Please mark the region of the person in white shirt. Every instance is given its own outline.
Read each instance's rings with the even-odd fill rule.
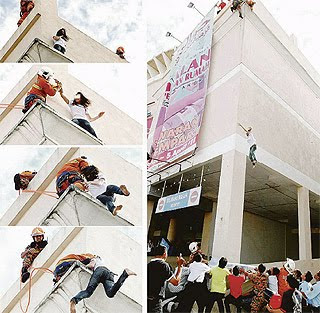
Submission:
[[[54,48],[63,54],[66,52],[66,43],[69,39],[69,38],[66,33],[66,30],[63,28],[62,28],[58,30],[55,36],[53,36]]]
[[[250,127],[247,129],[245,129],[239,122],[239,126],[246,132],[247,141],[250,147],[249,154],[249,158],[253,166],[253,168],[256,166],[257,162],[256,155],[255,157],[255,152],[257,149],[256,140],[252,132],[252,127]]]
[[[207,282],[205,278],[205,274],[210,272],[210,267],[201,261],[203,261],[202,255],[199,253],[194,256],[193,261],[189,266],[189,275],[187,280],[187,284],[183,293],[181,300],[177,309],[177,312],[191,312],[194,302],[196,302],[198,306],[198,312],[203,312],[207,301],[208,295],[209,297],[207,286]]]
[[[269,273],[268,280],[268,288],[273,291],[274,294],[278,294],[278,280],[277,275],[281,274],[279,268],[275,267],[272,268],[267,271],[268,275]]]
[[[107,185],[106,180],[103,174],[99,170],[96,166],[91,165],[84,169],[83,174],[86,178],[88,185],[88,190],[90,194],[104,204],[108,209],[114,216],[122,209],[123,205],[114,206],[115,199],[114,195],[116,194],[125,196],[129,196],[130,193],[125,185],[120,185],[119,187],[115,185]]]
[[[137,274],[127,268],[125,269],[116,282],[114,282],[114,278],[115,274],[108,269],[105,265],[104,261],[99,256],[95,256],[90,262],[87,267],[93,270],[92,274],[87,287],[85,290],[81,291],[75,296],[71,299],[70,304],[70,313],[76,313],[76,304],[82,300],[91,297],[97,287],[100,283],[103,284],[104,289],[107,297],[112,298],[114,297],[127,278],[130,276],[136,276]]]
[[[88,111],[88,108],[91,103],[91,101],[87,98],[80,92],[77,92],[73,100],[71,102],[63,93],[63,89],[61,88],[59,92],[62,98],[68,105],[70,109],[72,116],[72,122],[73,122],[79,126],[87,131],[95,137],[97,137],[96,133],[95,132],[90,123],[102,117],[105,113],[106,112],[101,112],[95,117],[91,117]]]

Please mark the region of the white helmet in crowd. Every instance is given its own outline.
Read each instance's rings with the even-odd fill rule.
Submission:
[[[295,269],[295,262],[291,259],[287,258],[287,260],[284,264],[284,268],[290,273],[294,273],[293,272]]]
[[[193,253],[197,251],[198,249],[198,243],[196,242],[191,242],[189,245],[189,249],[191,253]]]
[[[54,73],[52,69],[48,67],[43,67],[38,71],[38,75],[42,76],[43,77],[48,80],[53,77]]]

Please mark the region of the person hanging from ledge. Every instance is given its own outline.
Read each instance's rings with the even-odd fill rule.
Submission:
[[[56,283],[65,275],[74,263],[79,262],[80,264],[87,265],[90,263],[91,259],[95,257],[94,255],[89,253],[84,253],[86,254],[69,254],[59,260],[56,265],[54,272],[54,275],[53,282]]]
[[[21,112],[25,113],[39,100],[43,101],[45,104],[47,96],[55,96],[56,92],[62,88],[62,84],[58,80],[54,79],[54,73],[51,68],[47,67],[42,67],[38,72],[36,82],[32,86],[31,90],[28,93],[25,99],[24,108]]]
[[[256,140],[252,132],[252,127],[250,127],[247,129],[245,129],[239,122],[239,126],[246,132],[247,141],[250,147],[249,154],[249,158],[253,166],[254,169],[257,163],[257,160],[255,155],[255,151],[257,150]]]
[[[104,175],[100,172],[98,168],[92,165],[83,170],[83,174],[86,178],[88,185],[88,189],[90,194],[104,204],[113,215],[116,216],[118,212],[122,209],[122,205],[115,206],[114,201],[115,203],[115,194],[126,196],[130,196],[130,193],[125,185],[120,185],[119,187],[115,185],[107,185]]]
[[[84,169],[90,165],[86,160],[87,159],[84,155],[79,158],[73,159],[65,164],[57,174],[56,185],[56,190],[59,197],[61,197],[65,190],[71,185],[73,185],[83,191],[88,191],[88,186],[84,179],[83,172]]]
[[[53,40],[54,44],[53,48],[57,50],[63,54],[65,54],[66,50],[66,44],[69,39],[69,38],[67,35],[65,28],[62,28],[58,30],[55,36],[53,36]]]
[[[33,0],[21,0],[20,3],[20,18],[17,24],[18,26],[18,28],[27,17],[33,9],[34,8],[34,4]]]
[[[121,59],[125,59],[125,54],[124,56],[125,52],[125,49],[121,46],[117,48],[116,53]]]
[[[94,292],[100,283],[103,285],[106,294],[108,298],[113,298],[119,290],[129,276],[136,276],[136,273],[127,268],[125,269],[116,282],[114,282],[114,278],[115,274],[106,267],[103,260],[100,256],[96,256],[90,260],[90,263],[86,266],[93,271],[87,287],[85,290],[81,291],[75,296],[71,299],[70,304],[70,313],[76,313],[76,305],[83,299],[91,297]]]
[[[38,172],[32,171],[23,171],[23,172],[16,174],[14,177],[15,190],[26,190],[30,182],[34,177],[37,173]]]
[[[48,243],[44,238],[45,233],[43,229],[39,227],[37,227],[32,230],[32,234],[31,235],[33,239],[33,242],[25,248],[24,252],[21,253],[21,257],[23,260],[23,264],[21,272],[21,282],[24,283],[29,279],[30,275],[30,274],[29,270],[35,259],[46,246]]]
[[[232,6],[231,9],[232,12],[237,11],[239,11],[239,17],[242,18],[243,18],[242,11],[242,6],[245,2],[250,8],[252,12],[253,8],[253,7],[256,2],[255,2],[252,0],[245,0],[247,1],[241,0],[233,0]]]
[[[63,89],[61,87],[60,92],[60,94],[62,98],[69,107],[71,112],[72,118],[72,122],[73,122],[90,133],[92,135],[97,138],[97,136],[95,132],[90,123],[102,117],[105,113],[106,112],[101,112],[95,117],[91,117],[88,111],[88,107],[89,107],[91,103],[92,102],[81,93],[83,92],[77,92],[73,100],[69,100],[63,93]]]

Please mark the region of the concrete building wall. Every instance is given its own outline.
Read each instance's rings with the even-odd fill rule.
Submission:
[[[251,263],[258,264],[262,262],[272,262],[280,260],[285,260],[286,256],[286,225],[246,212],[244,212],[242,237],[241,258],[241,263]]]
[[[90,116],[95,116],[102,111],[106,112],[105,116],[91,124],[95,130],[99,138],[106,144],[118,145],[125,144],[129,145],[142,144],[142,125],[130,117],[116,106],[108,101],[86,86],[80,81],[68,73],[68,69],[67,65],[49,65],[55,71],[55,77],[63,83],[64,94],[71,100],[78,91],[82,92],[92,101],[92,105],[89,109]],[[36,74],[40,67],[39,65],[34,65],[20,81],[16,87],[2,100],[2,103],[16,105],[16,104],[23,105],[26,96],[36,78]],[[22,111],[11,107],[1,112],[0,118],[1,140],[14,127],[23,116]],[[69,108],[58,93],[53,97],[47,97],[47,104],[68,120],[72,117]],[[20,144],[26,144],[25,140],[21,137]],[[63,141],[59,144],[65,144]],[[58,130],[63,132],[63,129]]]
[[[70,160],[79,157],[83,155],[87,156],[89,163],[97,166],[106,176],[107,184],[113,184],[118,185],[125,184],[131,193],[129,197],[117,196],[116,204],[123,204],[123,209],[118,215],[134,225],[141,225],[142,217],[142,177],[141,170],[106,148],[58,148],[41,169],[29,185],[29,189],[36,190],[40,190],[55,191],[56,174],[62,166]],[[44,194],[34,193],[22,193],[6,212],[0,221],[1,225],[38,225],[48,213],[58,200]],[[92,216],[92,225],[95,225],[95,216]]]
[[[129,277],[121,289],[121,293],[129,297],[128,306],[128,312],[130,312],[130,301],[134,301],[142,305],[142,272],[141,245],[117,229],[111,228],[62,228],[54,238],[50,238],[49,245],[45,248],[34,262],[34,266],[39,267],[45,267],[53,270],[57,261],[66,255],[72,253],[78,254],[85,253],[90,253],[99,255],[104,259],[106,266],[116,274],[121,274],[124,268],[128,267],[137,273],[137,277]],[[23,304],[27,303],[27,285],[24,285],[21,292],[19,286],[19,278],[9,289],[7,293],[1,298],[0,305],[1,312],[12,313],[20,312],[19,301],[20,296]],[[33,280],[31,301],[29,311],[33,313],[33,310],[42,300],[46,296],[53,286],[52,278],[52,274],[45,274],[41,272],[37,272]],[[100,302],[100,306],[104,304],[107,308],[113,300],[102,296],[101,286],[99,291],[93,295],[91,301],[96,303]],[[65,299],[66,313],[69,306],[68,299]],[[64,286],[68,291],[68,283]],[[103,245],[100,243],[103,237]],[[60,312],[57,310],[52,313]]]
[[[76,63],[112,63],[117,62],[122,63],[126,61],[119,58],[115,53],[91,38],[58,16],[57,0],[49,0],[45,2],[36,0],[34,8],[27,18],[0,51],[0,62],[17,62],[35,38],[39,38],[40,39],[52,47],[53,45],[52,36],[61,28],[65,28],[71,39],[67,44],[67,49],[66,56]],[[41,61],[49,63],[53,61],[52,60],[49,59]],[[79,53],[80,50],[86,53]]]

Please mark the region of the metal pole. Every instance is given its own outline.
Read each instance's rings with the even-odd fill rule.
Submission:
[[[204,173],[204,166],[202,166],[201,176],[200,181],[200,186],[202,186],[203,177]]]
[[[183,173],[182,172],[179,184],[178,193],[180,192],[181,188],[182,181],[183,177]]]
[[[163,190],[162,189],[161,199],[163,197],[166,185],[167,181],[167,179],[164,183]]]
[[[194,7],[197,12],[201,15],[203,16],[201,17],[206,17],[195,7]]]

